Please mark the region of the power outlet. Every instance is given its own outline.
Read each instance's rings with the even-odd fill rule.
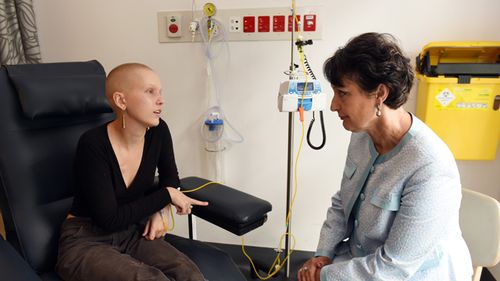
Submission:
[[[220,9],[212,18],[221,24],[213,27],[211,40],[217,40],[221,39],[229,41],[261,41],[290,40],[290,35],[293,25],[298,25],[291,20],[291,12],[289,7],[272,7],[268,8],[242,9]],[[205,23],[202,19],[206,20],[201,10],[197,11],[186,10],[184,11],[166,11],[157,13],[159,42],[173,43],[176,42],[203,42],[204,39],[201,31],[206,29]],[[300,20],[300,35],[305,39],[320,40],[322,36],[322,6],[305,6],[297,8],[296,14]],[[194,21],[198,21],[198,30],[192,22]]]
[[[233,32],[237,33],[241,32],[242,28],[241,17],[236,16],[232,16],[230,17],[229,18],[229,32]]]

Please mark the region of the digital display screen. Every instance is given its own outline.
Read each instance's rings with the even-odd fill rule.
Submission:
[[[297,91],[304,91],[305,84],[306,84],[305,82],[299,82],[301,83],[297,83]],[[307,87],[306,91],[313,91],[314,89],[314,84],[312,83],[308,83],[307,82]]]

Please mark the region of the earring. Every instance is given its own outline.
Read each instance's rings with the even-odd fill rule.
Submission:
[[[122,117],[122,128],[125,129],[126,127],[125,115],[123,112]]]
[[[376,115],[377,117],[381,117],[382,114],[380,108],[380,104],[377,104],[376,107],[377,111],[376,109]]]

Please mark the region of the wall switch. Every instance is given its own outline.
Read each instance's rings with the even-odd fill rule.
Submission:
[[[270,16],[258,16],[258,32],[270,32]]]
[[[283,15],[274,15],[273,18],[273,32],[285,32],[285,27],[286,25],[285,20],[285,16]]]
[[[255,32],[255,16],[244,16],[243,19],[243,32],[246,33],[251,33]]]
[[[294,29],[293,30],[298,31],[299,31],[299,27],[301,23],[300,19],[300,15],[297,15],[296,13],[295,18],[296,18],[293,22],[295,25]],[[288,18],[288,31],[291,32],[292,32],[293,25],[292,26],[292,15],[289,15]]]
[[[174,38],[176,38],[181,37],[182,33],[182,18],[181,14],[170,14],[166,16],[166,23],[167,37]]]
[[[316,29],[316,15],[304,15],[304,18],[303,31],[309,32],[310,31],[315,31]]]

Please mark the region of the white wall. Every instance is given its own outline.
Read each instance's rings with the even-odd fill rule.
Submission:
[[[208,176],[207,162],[199,132],[200,118],[206,107],[204,60],[200,43],[158,44],[156,12],[161,11],[191,9],[191,1],[185,0],[158,1],[114,0],[100,1],[34,0],[43,62],[70,61],[97,59],[109,70],[119,64],[131,61],[142,62],[151,66],[159,73],[165,87],[166,107],[164,116],[172,130],[178,164],[181,176],[195,175]],[[276,247],[280,236],[284,229],[287,145],[287,115],[276,111],[276,97],[279,83],[287,78],[283,73],[289,66],[289,42],[230,42],[231,59],[229,70],[224,77],[223,106],[231,122],[245,137],[245,143],[235,145],[225,153],[226,183],[269,201],[274,205],[268,221],[262,228],[246,235],[246,243],[252,245]],[[315,72],[320,76],[323,61],[350,38],[361,33],[371,31],[392,33],[397,37],[410,57],[414,58],[426,43],[433,41],[500,40],[500,0],[440,0],[402,1],[398,0],[362,1],[296,0],[297,5],[322,5],[324,18],[323,39],[306,48],[306,53]],[[299,186],[292,225],[298,249],[315,250],[319,231],[331,196],[339,187],[349,135],[341,126],[336,114],[325,112],[328,142],[322,151],[314,151],[304,146],[299,165]],[[459,161],[463,185],[500,199],[500,153],[494,161]],[[291,6],[289,0],[213,0],[219,9]],[[199,221],[198,234],[200,239],[238,244],[240,238]],[[186,235],[186,224],[179,218],[176,233]],[[415,108],[415,92],[405,108],[413,112]],[[331,96],[331,91],[323,79],[326,92]],[[294,143],[298,143],[298,124]],[[198,7],[205,2],[198,1]]]

